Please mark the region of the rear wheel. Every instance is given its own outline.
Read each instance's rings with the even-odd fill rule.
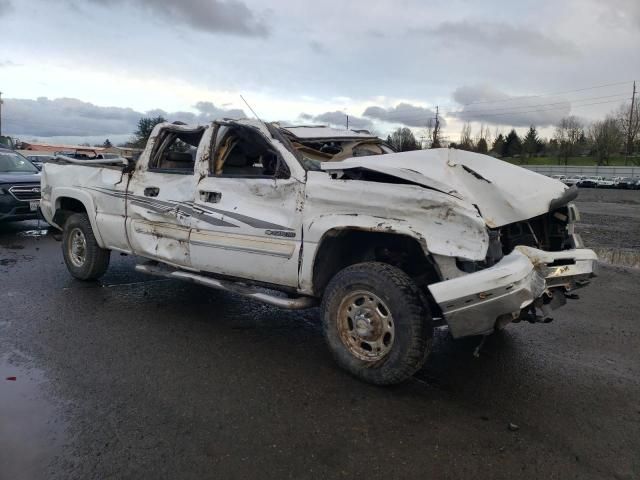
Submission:
[[[326,340],[338,364],[352,374],[368,382],[382,385],[399,383],[407,379],[421,368],[430,350],[433,331],[430,315],[418,287],[402,270],[387,264],[375,262],[367,262],[348,267],[336,274],[327,287],[323,300],[323,325]]]
[[[64,225],[62,244],[63,255],[65,263],[71,275],[80,280],[92,280],[101,277],[106,271],[108,267],[110,258],[110,251],[99,246],[94,236],[90,222],[86,214],[77,213],[70,216]]]

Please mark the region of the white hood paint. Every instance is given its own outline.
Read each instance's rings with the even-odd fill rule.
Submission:
[[[453,149],[434,149],[361,157],[355,157],[339,162],[322,162],[322,169],[326,171],[342,171],[355,168],[363,168],[389,175],[444,192],[477,206],[487,225],[493,228],[524,220],[543,214],[549,210],[551,201],[562,196],[568,187],[559,181],[494,158],[490,156]]]

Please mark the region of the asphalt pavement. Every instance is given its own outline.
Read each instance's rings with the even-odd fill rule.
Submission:
[[[145,276],[134,272],[135,259],[113,254],[111,268],[100,282],[83,283],[71,279],[63,263],[59,244],[35,222],[0,225],[0,479],[270,479],[334,478],[525,479],[640,479],[640,270],[602,266],[598,279],[558,313],[553,324],[516,324],[489,338],[477,358],[472,354],[480,339],[452,340],[445,330],[437,331],[433,352],[425,368],[406,384],[383,388],[362,383],[336,367],[323,343],[317,310],[289,312],[198,286]]]

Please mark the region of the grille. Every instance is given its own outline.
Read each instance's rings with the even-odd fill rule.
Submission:
[[[9,187],[9,191],[17,200],[24,201],[39,200],[41,196],[41,190],[39,184],[29,184],[25,185],[14,186],[10,188]]]

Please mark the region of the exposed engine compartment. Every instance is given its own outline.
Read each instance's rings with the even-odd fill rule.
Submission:
[[[499,228],[489,230],[489,245],[485,260],[480,262],[458,260],[457,264],[459,269],[468,273],[472,273],[493,266],[505,256],[512,253],[516,246],[527,246],[546,251],[561,251],[580,247],[580,240],[574,233],[574,223],[577,219],[578,214],[574,204],[568,204],[539,216],[526,220],[509,224]]]

